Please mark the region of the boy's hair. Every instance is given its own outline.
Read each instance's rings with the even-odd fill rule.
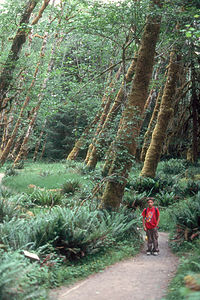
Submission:
[[[156,200],[152,197],[147,197],[146,200],[148,202],[150,200],[154,202]]]

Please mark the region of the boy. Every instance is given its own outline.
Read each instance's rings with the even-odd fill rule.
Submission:
[[[160,219],[160,214],[158,208],[155,208],[154,205],[154,198],[150,197],[148,199],[147,197],[148,207],[149,208],[145,208],[142,213],[143,219],[143,227],[145,232],[146,230],[147,238],[147,255],[153,254],[154,255],[158,255],[159,250],[158,247],[158,234],[157,227],[159,223]]]

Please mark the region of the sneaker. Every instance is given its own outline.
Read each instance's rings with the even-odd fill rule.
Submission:
[[[149,251],[146,252],[147,255],[151,255],[151,252]]]
[[[158,252],[155,251],[154,253],[153,251],[153,255],[156,256],[158,255]]]

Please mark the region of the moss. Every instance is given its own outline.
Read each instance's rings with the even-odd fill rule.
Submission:
[[[157,166],[159,162],[164,140],[166,135],[166,131],[170,120],[173,114],[173,107],[172,109],[173,101],[173,97],[175,93],[177,79],[178,77],[179,66],[176,59],[176,54],[172,51],[170,57],[170,62],[168,72],[168,74],[164,90],[162,98],[161,103],[160,111],[158,115],[158,119],[152,135],[152,139],[149,147],[147,151],[143,168],[141,172],[141,176],[155,177]]]

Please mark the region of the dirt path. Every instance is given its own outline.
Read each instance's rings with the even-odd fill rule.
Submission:
[[[141,253],[127,261],[121,262],[107,268],[102,272],[91,276],[85,280],[81,281],[74,285],[69,287],[63,287],[52,291],[49,299],[60,300],[148,300],[160,300],[166,293],[167,287],[176,270],[178,263],[178,258],[172,254],[168,246],[168,233],[160,233],[159,238],[160,256],[146,256],[145,249],[143,249]]]

